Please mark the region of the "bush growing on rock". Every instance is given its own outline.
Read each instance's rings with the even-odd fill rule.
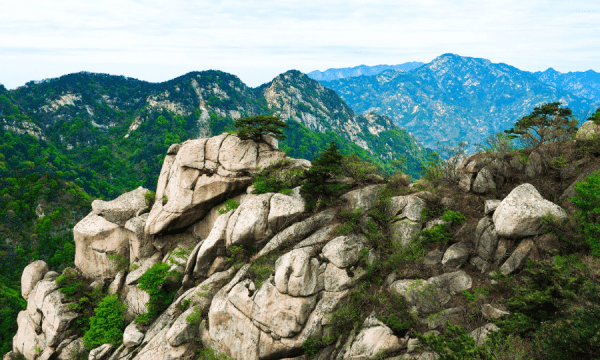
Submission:
[[[147,292],[150,296],[150,300],[145,304],[149,312],[139,315],[135,320],[136,322],[142,324],[148,324],[157,317],[160,313],[166,309],[173,299],[174,295],[174,292],[166,286],[169,280],[181,276],[181,274],[176,271],[171,271],[169,265],[165,263],[158,263],[149,268],[140,278],[138,281],[138,287]]]
[[[92,349],[107,343],[117,346],[121,344],[123,336],[123,330],[125,326],[123,316],[126,308],[119,300],[116,296],[105,296],[94,310],[95,315],[90,318],[90,327],[83,337],[87,348]]]

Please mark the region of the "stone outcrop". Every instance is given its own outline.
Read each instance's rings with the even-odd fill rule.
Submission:
[[[38,260],[26,266],[22,273],[21,280],[21,292],[23,299],[27,300],[29,294],[33,289],[38,282],[43,279],[45,274],[49,271],[48,265],[42,260]]]
[[[284,158],[285,154],[266,143],[240,139],[234,135],[224,134],[216,137],[190,140],[183,143],[176,155],[167,155],[163,164],[157,186],[156,199],[149,216],[145,229],[148,234],[156,234],[162,231],[177,229],[188,226],[201,219],[216,205],[242,192],[251,182],[249,175],[259,167],[264,167]]]
[[[360,360],[365,360],[374,358],[375,356],[385,352],[394,352],[406,346],[406,341],[403,341],[394,335],[391,329],[376,318],[373,314],[365,320],[362,330],[357,335],[350,348],[345,354],[343,359]]]
[[[308,360],[308,355],[299,356],[309,340],[320,339],[325,347],[313,357],[320,360],[370,359],[386,355],[402,359],[436,359],[436,354],[419,350],[420,343],[382,321],[377,307],[361,326],[340,337],[333,313],[342,308],[359,283],[381,284],[408,303],[411,317],[438,335],[447,322],[460,325],[467,313],[457,302],[473,285],[471,262],[486,275],[477,279],[479,285],[493,269],[509,274],[520,268],[526,258],[537,259],[554,254],[559,240],[549,235],[539,236],[540,220],[548,211],[563,219],[566,213],[559,207],[543,199],[529,183],[519,186],[503,200],[490,200],[469,209],[469,220],[458,230],[441,217],[425,220],[420,216],[429,205],[432,211],[448,209],[460,210],[464,203],[426,191],[392,197],[387,208],[390,233],[382,226],[383,237],[405,247],[397,250],[405,255],[415,248],[405,248],[423,228],[430,229],[444,223],[454,235],[452,243],[427,243],[417,256],[425,255],[421,263],[411,267],[402,266],[373,278],[373,266],[391,260],[382,239],[353,233],[342,235],[340,211],[371,210],[385,184],[369,185],[342,195],[340,205],[314,214],[307,213],[298,187],[290,193],[252,194],[251,176],[256,170],[284,157],[271,137],[259,143],[225,134],[208,139],[195,139],[169,147],[159,178],[156,201],[149,214],[146,208],[145,189],[139,188],[110,201],[95,201],[92,212],[75,226],[76,264],[87,286],[116,295],[127,306],[127,320],[148,311],[149,294],[138,287],[141,276],[155,264],[163,263],[184,275],[182,279],[172,276],[164,286],[174,293],[174,301],[155,320],[143,326],[132,322],[125,327],[122,344],[117,349],[107,344],[91,350],[90,359],[129,360],[179,359],[196,357],[197,342],[235,360],[285,359]],[[70,309],[65,295],[58,291],[57,276],[42,260],[28,265],[22,275],[22,293],[28,307],[18,315],[18,329],[9,358],[23,355],[27,360],[68,359],[84,354],[83,338],[71,330],[80,315]],[[468,190],[482,194],[495,192],[495,186],[504,184],[501,175],[509,164],[471,157],[460,163],[461,175],[468,176]],[[496,319],[509,314],[486,303],[481,310],[486,319]],[[495,326],[488,324],[470,333],[480,345]],[[222,214],[219,210],[225,200],[235,198],[240,206]],[[369,213],[359,220],[357,228],[365,233],[369,217]],[[309,168],[310,162],[291,160],[290,167]],[[129,259],[129,266],[116,266],[115,259]],[[484,217],[475,226],[473,211]],[[402,190],[418,191],[418,184]],[[373,176],[371,182],[383,182]]]
[[[74,238],[76,247],[75,264],[87,278],[108,278],[113,277],[117,274],[118,270],[111,262],[109,255],[119,255],[129,259],[129,240],[125,229],[118,225],[110,222],[93,212],[77,223],[73,230]]]
[[[136,216],[141,211],[147,207],[147,203],[145,195],[149,190],[139,187],[137,189],[123,194],[111,201],[95,200],[92,203],[92,210],[98,215],[103,217],[108,221],[117,225],[124,226],[128,220]]]
[[[566,212],[557,205],[544,199],[535,188],[535,187],[529,184],[522,184],[512,190],[510,194],[503,200],[495,211],[493,217],[496,232],[500,236],[512,238],[520,238],[541,234],[541,219],[549,214],[560,220],[565,220],[567,216]]]

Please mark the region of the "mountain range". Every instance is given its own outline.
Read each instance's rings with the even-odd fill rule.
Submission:
[[[560,74],[552,69],[541,73],[530,73],[502,63],[497,64],[485,59],[458,56],[454,54],[444,54],[430,62],[410,71],[387,70],[371,76],[348,77],[330,81],[321,81],[325,86],[333,89],[358,113],[373,111],[390,117],[398,125],[405,128],[427,147],[434,148],[438,142],[453,145],[460,139],[473,144],[482,143],[489,135],[510,128],[518,119],[531,112],[534,107],[547,102],[558,101],[571,108],[582,120],[600,104],[597,94],[600,87],[599,74],[594,72]]]
[[[387,70],[409,71],[417,68],[425,64],[421,62],[408,62],[397,65],[381,65],[371,66],[363,65],[347,68],[330,68],[323,72],[316,70],[306,74],[311,78],[320,81],[329,81],[351,77],[375,75]]]

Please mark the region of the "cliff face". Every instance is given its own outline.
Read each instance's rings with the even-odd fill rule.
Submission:
[[[542,241],[541,219],[549,212],[562,219],[568,215],[561,207],[544,199],[532,184],[521,184],[501,200],[486,200],[484,210],[469,210],[469,226],[456,226],[460,221],[438,217],[426,219],[421,215],[462,207],[454,199],[419,190],[419,184],[403,185],[388,183],[375,176],[365,183],[346,179],[355,189],[342,195],[336,206],[316,212],[308,212],[298,188],[283,193],[252,194],[248,187],[258,168],[284,159],[285,170],[309,169],[310,162],[285,157],[274,139],[265,136],[260,142],[241,140],[232,134],[193,140],[171,146],[161,168],[154,205],[146,202],[148,191],[140,187],[111,201],[94,201],[91,213],[74,227],[76,269],[67,269],[60,277],[41,261],[30,264],[22,274],[22,296],[29,302],[18,318],[19,331],[13,340],[13,351],[3,359],[66,359],[82,357],[91,340],[78,329],[86,320],[85,301],[74,302],[72,295],[78,291],[97,296],[116,295],[125,306],[127,327],[115,326],[119,336],[113,343],[90,348],[89,359],[184,359],[215,352],[236,359],[282,359],[318,352],[319,359],[368,359],[385,354],[424,359],[434,355],[415,349],[419,344],[398,321],[412,319],[409,326],[421,332],[444,328],[446,320],[461,323],[466,308],[460,304],[461,292],[491,279],[484,273],[496,269],[508,275],[522,266],[524,259],[540,257],[552,248],[551,241]],[[473,157],[462,160],[457,173],[465,193],[494,194],[510,171],[523,171],[518,164],[501,161],[492,162]],[[443,243],[409,268],[385,269],[375,278],[370,272],[379,264],[388,262],[389,252],[420,243],[421,229],[437,230],[442,223],[451,232],[449,244]],[[488,305],[478,323],[470,323],[471,336],[478,342],[498,328],[486,319],[507,314]],[[372,308],[347,308],[359,292],[368,290],[366,294],[376,300]],[[545,165],[528,162],[532,178],[539,175]],[[148,274],[160,274],[154,276],[157,288],[148,289]],[[379,218],[385,220],[377,231],[372,230]],[[64,289],[68,277],[79,281]],[[364,317],[353,315],[353,311],[370,311]],[[389,308],[386,299],[402,300]],[[239,207],[232,206],[226,199],[237,199]],[[360,214],[362,219],[351,220],[348,214]],[[346,316],[353,320],[340,327]],[[394,189],[406,195],[389,194]],[[164,303],[156,303],[158,293]]]

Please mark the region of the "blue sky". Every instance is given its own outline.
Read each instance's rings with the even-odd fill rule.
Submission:
[[[217,69],[235,74],[250,86],[257,86],[290,69],[306,72],[359,65],[399,64],[410,61],[428,62],[444,53],[486,58],[494,62],[503,62],[528,71],[544,70],[550,66],[561,72],[593,70],[600,71],[600,0],[557,1],[503,0],[487,1],[385,0],[319,0],[210,1],[176,0],[60,1],[0,0],[0,82],[8,88],[14,88],[27,82],[85,70],[128,76],[150,81],[164,81],[194,70]]]

